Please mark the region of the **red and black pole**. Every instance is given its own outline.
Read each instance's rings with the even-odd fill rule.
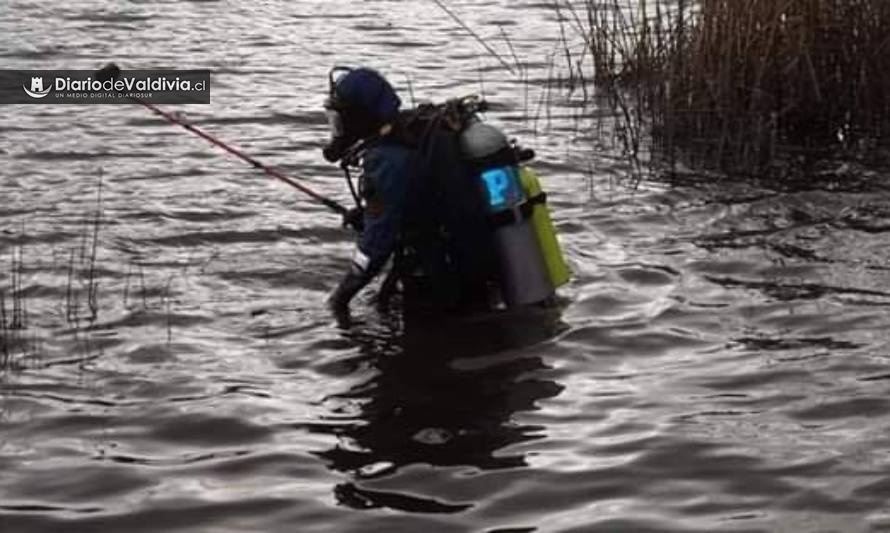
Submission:
[[[145,107],[172,124],[178,125],[250,164],[254,167],[261,170],[266,174],[286,183],[309,196],[339,214],[343,215],[347,213],[348,209],[337,202],[318,193],[276,170],[260,162],[236,148],[231,146],[193,125],[186,122],[179,117],[164,110],[150,103],[135,97],[129,97],[130,100]],[[99,81],[103,81],[117,78],[120,73],[120,69],[115,63],[110,63],[98,71],[95,75]]]

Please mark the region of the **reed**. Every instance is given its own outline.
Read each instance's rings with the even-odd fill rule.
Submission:
[[[25,339],[25,331],[28,327],[28,309],[23,285],[24,271],[24,252],[20,246],[12,249],[11,258],[11,265],[9,273],[9,287],[0,286],[0,370],[5,370],[15,366],[23,359],[28,357],[28,344]],[[11,300],[8,307],[7,302],[7,294]]]
[[[30,283],[26,276],[27,272],[40,272],[43,268],[34,254],[26,254],[26,245],[29,241],[23,222],[14,247],[10,250],[10,267],[8,271],[0,269],[0,371],[19,369],[39,364],[43,347],[40,335],[47,323],[33,308],[31,298],[41,293],[40,286],[36,282]],[[103,196],[103,172],[100,168],[98,172],[95,208],[83,214],[80,234],[75,244],[67,251],[66,285],[59,312],[76,339],[85,322],[87,330],[97,324],[101,307],[99,282],[102,270],[99,264],[99,256],[102,228],[105,223]],[[79,360],[84,361],[89,357],[89,346],[85,345],[84,356]],[[143,298],[145,300],[145,282],[142,278]],[[31,261],[26,268],[26,257]],[[57,269],[54,259],[52,270]]]
[[[589,49],[595,84],[610,98],[628,135],[626,143],[636,154],[643,136],[649,137],[655,159],[686,162],[731,172],[760,172],[785,168],[789,161],[832,154],[862,155],[885,143],[890,124],[890,19],[890,2],[885,0],[586,0],[585,45]]]
[[[98,267],[97,263],[101,229],[103,222],[104,209],[103,202],[103,185],[104,173],[101,167],[98,171],[95,207],[93,212],[84,214],[79,245],[71,248],[69,252],[64,308],[65,319],[73,331],[79,329],[82,319],[92,326],[98,319],[100,306],[99,293]],[[83,316],[82,311],[87,312]]]
[[[11,361],[11,354],[10,350],[12,343],[10,332],[7,322],[7,317],[5,292],[0,288],[0,370],[8,368]]]

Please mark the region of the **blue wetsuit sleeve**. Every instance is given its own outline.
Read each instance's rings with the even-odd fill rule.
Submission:
[[[359,239],[358,250],[363,257],[356,257],[356,262],[370,278],[377,274],[383,267],[397,245],[400,233],[406,193],[410,177],[408,161],[403,149],[392,147],[382,147],[369,151],[363,162],[363,192],[366,203],[364,219],[364,229]]]

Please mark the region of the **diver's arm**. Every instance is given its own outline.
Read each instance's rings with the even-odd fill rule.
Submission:
[[[358,261],[363,260],[354,256],[347,272],[331,295],[328,299],[328,306],[335,312],[340,313],[348,311],[348,307],[351,300],[354,296],[372,280],[374,276],[368,270],[364,269]],[[357,248],[356,255],[361,253]]]
[[[383,268],[397,245],[403,198],[399,185],[404,178],[399,172],[398,168],[390,163],[378,153],[372,152],[365,158],[362,179],[362,195],[365,202],[362,221],[363,227],[357,242],[348,271],[328,300],[328,304],[334,311],[341,312],[346,311],[352,298],[374,278]]]
[[[378,274],[392,254],[396,244],[396,229],[387,219],[395,218],[393,213],[386,213],[382,216],[374,217],[366,213],[364,220],[364,229],[355,249],[347,272],[328,300],[328,304],[334,311],[341,312],[346,311],[352,298]]]

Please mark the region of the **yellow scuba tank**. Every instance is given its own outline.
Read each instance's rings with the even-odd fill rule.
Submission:
[[[534,171],[524,166],[519,169],[519,179],[524,193],[533,206],[531,218],[531,223],[534,228],[545,262],[549,277],[553,287],[557,288],[567,283],[571,277],[571,273],[563,255],[549,211],[544,194],[537,176]]]

